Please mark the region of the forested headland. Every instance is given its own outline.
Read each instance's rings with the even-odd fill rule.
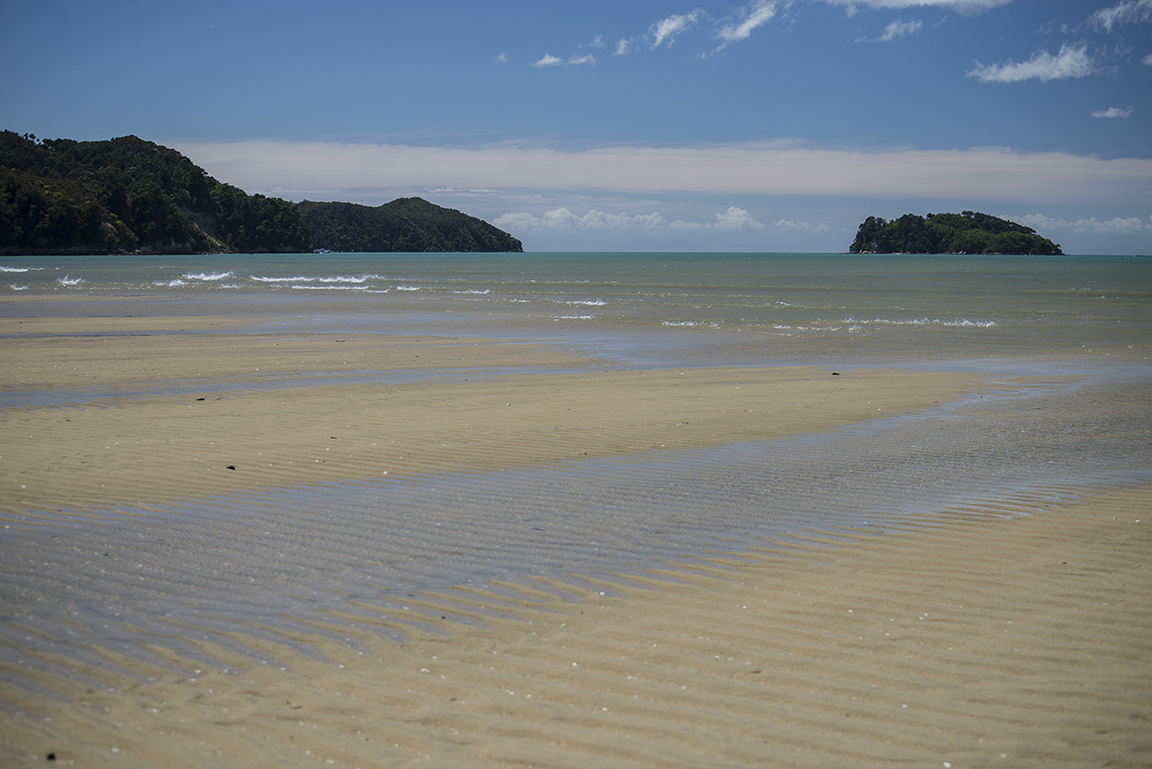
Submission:
[[[522,251],[520,241],[482,220],[414,198],[400,199],[376,208],[346,203],[296,203],[244,191],[215,179],[176,150],[131,136],[102,141],[37,140],[35,136],[0,130],[0,254],[241,253],[289,253],[323,249],[339,251]]]
[[[65,139],[37,141],[34,136],[5,131],[0,132],[0,253],[196,253],[216,251],[261,252],[297,252],[311,250],[309,233],[292,202],[251,194],[216,180],[175,150],[131,136],[102,141],[81,142]]]
[[[1063,255],[1060,246],[1052,241],[1037,234],[1034,229],[1003,219],[977,212],[965,211],[959,214],[951,213],[929,214],[924,218],[910,213],[890,221],[877,217],[870,217],[860,225],[856,238],[849,249],[849,253],[973,254]]]
[[[377,207],[341,202],[300,202],[297,208],[311,234],[313,247],[341,252],[522,252],[522,244],[518,239],[488,223],[455,210],[435,205],[417,197],[399,199]]]

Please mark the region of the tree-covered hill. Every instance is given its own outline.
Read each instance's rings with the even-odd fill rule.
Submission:
[[[295,252],[311,250],[309,234],[294,205],[281,199],[249,194],[216,180],[177,151],[131,136],[102,141],[80,142],[64,139],[37,141],[35,137],[2,130],[0,134],[0,253],[197,253],[211,251],[270,252]]]
[[[377,207],[372,207],[350,203],[302,201],[296,207],[311,232],[313,247],[342,252],[522,252],[520,240],[488,223],[455,210],[440,207],[417,197],[401,198]]]
[[[878,217],[870,217],[860,226],[856,237],[848,253],[980,254],[1049,255],[1063,255],[1059,245],[1038,235],[1033,229],[1013,222],[977,212],[964,211],[960,214],[949,213],[929,214],[925,218],[910,213],[890,222]]]

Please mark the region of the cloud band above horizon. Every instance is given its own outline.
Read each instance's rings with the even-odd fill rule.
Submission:
[[[170,142],[216,178],[251,191],[307,191],[435,187],[610,191],[630,193],[715,193],[724,194],[950,198],[1039,202],[1070,202],[1088,197],[1113,198],[1152,191],[1152,160],[1135,158],[1105,159],[1061,153],[1020,153],[1001,148],[865,151],[809,148],[797,144],[741,145],[696,148],[608,147],[574,151],[504,146],[474,149],[444,148],[402,145],[247,141],[214,143]]]

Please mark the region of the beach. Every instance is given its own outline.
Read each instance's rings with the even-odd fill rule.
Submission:
[[[53,696],[5,685],[4,741],[8,766],[38,766],[47,754],[77,766],[404,766],[623,766],[845,766],[860,765],[1147,766],[1152,602],[1146,574],[1148,489],[1144,487],[1018,517],[997,509],[953,514],[939,526],[881,535],[842,532],[687,571],[679,570],[601,584],[596,592],[548,582],[416,597],[409,608],[429,630],[416,631],[403,610],[378,613],[380,627],[405,627],[407,643],[388,642],[370,629],[351,631],[334,615],[325,630],[352,635],[360,649],[322,634],[252,644],[255,659],[203,640],[200,651],[227,664],[225,669],[158,650],[164,665],[108,655],[99,666],[65,664],[71,676],[41,674],[39,681]],[[28,661],[60,662],[28,645],[21,652]],[[462,624],[438,619],[448,609],[479,624]],[[309,642],[323,658],[293,650],[292,641]],[[285,666],[268,666],[262,656],[277,656]]]
[[[753,305],[774,313],[831,312],[746,298],[707,309],[696,295],[622,311],[635,286],[615,277],[571,295],[518,283],[498,312],[475,307],[498,299],[480,282],[430,295],[431,275],[398,277],[377,296],[205,295],[117,290],[6,295],[0,305],[0,465],[4,620],[0,629],[0,751],[4,765],[145,766],[1146,766],[1152,763],[1152,581],[1146,572],[1151,502],[1147,307],[1137,286],[1107,318],[1046,306],[1047,328],[993,307],[978,290],[934,319],[918,310],[833,309],[852,321],[748,317]]]

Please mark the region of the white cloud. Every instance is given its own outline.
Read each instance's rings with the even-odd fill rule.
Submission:
[[[898,20],[890,23],[886,26],[884,32],[876,38],[860,37],[854,41],[858,43],[871,42],[887,42],[913,34],[919,31],[922,27],[922,22],[918,20],[907,22],[903,22]]]
[[[753,30],[771,20],[776,14],[777,3],[768,0],[757,0],[742,11],[743,20],[738,24],[728,24],[722,27],[717,33],[717,37],[724,41],[720,47],[722,48],[730,43],[745,40],[750,36]]]
[[[1125,109],[1112,107],[1106,110],[1095,111],[1090,114],[1094,118],[1103,118],[1107,119],[1118,118],[1127,118],[1134,109],[1130,106]]]
[[[541,216],[520,212],[503,214],[492,221],[494,225],[507,231],[520,234],[593,232],[652,231],[666,229],[681,231],[730,231],[762,229],[764,225],[756,220],[744,209],[734,206],[716,215],[713,223],[678,220],[668,220],[659,213],[630,215],[625,213],[611,213],[592,209],[580,216],[563,207],[547,211]]]
[[[504,64],[508,63],[508,58],[506,53],[500,53],[495,57],[494,62]]]
[[[580,57],[573,55],[569,59],[564,60],[546,53],[542,59],[530,65],[537,68],[560,66],[565,64],[570,65],[595,64],[596,60],[595,56],[590,54]]]
[[[545,212],[541,217],[526,213],[507,213],[495,219],[492,224],[502,229],[527,233],[546,231],[559,232],[613,231],[625,229],[649,230],[665,223],[663,217],[658,213],[635,215],[631,216],[623,213],[614,214],[596,210],[590,210],[582,215],[575,214],[567,208],[559,208]]]
[[[1056,79],[1078,78],[1093,74],[1095,67],[1091,58],[1087,55],[1085,45],[1077,48],[1063,44],[1058,55],[1054,56],[1045,51],[1036,54],[1026,62],[1016,63],[1010,60],[1004,64],[991,65],[985,66],[978,63],[974,69],[967,73],[967,77],[974,77],[982,82],[992,82],[1007,83],[1024,81],[1035,78],[1045,82]]]
[[[722,230],[731,230],[762,229],[765,225],[753,219],[747,210],[733,206],[728,208],[725,212],[717,214],[715,228]]]
[[[894,21],[886,27],[884,33],[877,39],[881,42],[886,42],[913,34],[921,29],[922,25],[922,21],[916,20],[909,22]]]
[[[616,55],[621,56],[629,54],[630,51],[631,39],[622,39],[618,41],[614,53]]]
[[[823,233],[830,232],[831,228],[825,224],[814,225],[792,220],[781,219],[773,223],[778,228],[793,230],[806,233]]]
[[[597,35],[592,42],[590,46],[594,48],[602,49],[606,47],[601,35]]]
[[[655,38],[651,48],[656,48],[666,42],[670,46],[676,37],[698,22],[704,12],[700,9],[696,9],[688,14],[675,14],[652,25],[649,33]]]
[[[1152,187],[1152,159],[1107,159],[1056,152],[1023,154],[1002,149],[862,151],[805,148],[794,143],[686,148],[646,147],[608,147],[570,152],[541,148],[502,146],[472,149],[411,146],[260,141],[207,143],[167,142],[217,177],[248,191],[302,198],[317,190],[336,191],[324,199],[356,200],[357,191],[391,189],[424,190],[431,188],[588,191],[653,194],[660,193],[857,196],[866,198],[1002,200],[1017,204],[1128,200]]]
[[[1142,63],[1148,66],[1152,66],[1152,54],[1149,54],[1142,59]]]
[[[1152,21],[1152,0],[1125,0],[1109,8],[1099,9],[1089,17],[1091,23],[1110,32],[1114,26],[1122,24]]]
[[[1147,221],[1136,217],[1117,217],[1107,220],[1101,220],[1095,217],[1078,219],[1070,221],[1037,214],[1019,216],[1012,220],[1033,228],[1039,232],[1058,232],[1099,235],[1130,235],[1152,232],[1152,215]]]
[[[850,13],[854,12],[857,6],[861,6],[876,9],[895,9],[925,7],[945,7],[960,13],[973,15],[1008,4],[1013,0],[824,0],[828,3],[847,7]]]

